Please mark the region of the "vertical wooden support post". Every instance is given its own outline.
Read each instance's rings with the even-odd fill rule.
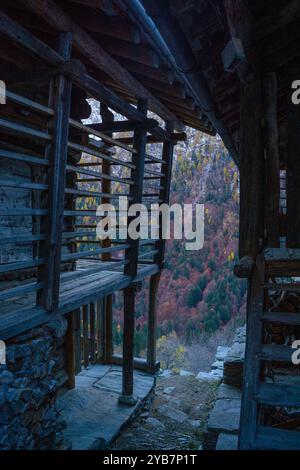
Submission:
[[[173,152],[174,148],[174,144],[171,139],[170,141],[164,142],[163,146],[162,159],[165,161],[162,165],[162,172],[164,175],[160,180],[161,190],[160,188],[159,199],[164,203],[168,204],[169,202],[170,188],[172,173]],[[159,228],[160,234],[159,240],[157,243],[158,254],[155,257],[154,262],[163,268],[164,255],[165,251],[165,245],[166,241],[162,238],[162,217],[160,213]],[[169,134],[172,135],[174,128],[174,124],[170,121],[166,121],[166,129]]]
[[[158,272],[150,277],[149,294],[148,319],[147,347],[147,369],[152,372],[156,372],[156,331],[157,317],[156,313],[157,303],[157,294],[158,288],[161,272]]]
[[[294,80],[299,80],[299,72],[296,70],[290,70],[290,77],[291,75],[289,98],[287,124],[287,247],[292,248],[300,248],[300,208],[299,199],[300,177],[300,104],[294,104],[292,100],[292,94],[295,90],[291,87]]]
[[[91,364],[95,364],[96,360],[96,313],[95,304],[93,301],[90,305],[90,360]]]
[[[136,285],[131,285],[124,290],[124,324],[123,347],[123,375],[122,394],[119,398],[119,403],[130,405],[134,405],[137,401],[133,394],[134,347],[135,313],[135,297]],[[135,169],[132,172],[131,177],[135,184],[131,186],[130,193],[134,204],[142,202],[143,187],[144,167],[147,138],[147,131],[141,126],[137,126],[134,132],[134,148],[138,151],[134,156]],[[126,258],[129,262],[125,266],[125,274],[134,279],[137,273],[139,248],[139,240],[132,240],[129,236],[128,241],[130,247],[126,253]],[[147,118],[148,105],[147,100],[139,100],[137,109]],[[128,217],[128,224],[130,224],[131,219]]]
[[[75,341],[74,339],[75,355],[75,374],[77,374],[81,371],[82,365],[81,343],[81,310],[80,308],[73,312],[74,318],[74,333]]]
[[[100,298],[102,299],[97,300],[97,362],[99,363],[103,363],[104,361],[104,348],[105,338],[104,321],[105,313],[104,315],[105,310],[104,308],[105,298]]]
[[[84,367],[86,368],[89,364],[89,305],[84,305],[83,308],[83,355]]]
[[[239,257],[248,256],[255,258],[263,241],[263,182],[264,164],[263,145],[262,122],[262,88],[260,79],[248,84],[242,86],[241,106],[240,119],[240,224]]]
[[[104,350],[103,363],[110,363],[112,359],[113,351],[113,296],[109,294],[106,298],[103,311],[104,319],[103,323],[104,329]],[[108,108],[104,103],[101,103],[101,115],[103,124],[110,123],[114,121],[114,115]],[[108,179],[102,179],[102,192],[110,194],[111,192],[111,181]],[[105,175],[110,175],[111,169],[110,162],[106,160],[102,160],[102,173]],[[110,253],[104,253],[101,255],[102,261],[108,261],[112,258]],[[109,247],[111,245],[111,241],[108,239],[102,241],[102,247],[105,248]],[[102,204],[111,203],[110,199],[104,197],[100,199]],[[108,136],[112,137],[112,132]]]
[[[111,363],[113,354],[113,295],[109,295],[104,299],[103,310],[104,320],[103,324],[104,328],[104,363]]]
[[[265,216],[266,230],[267,246],[272,247],[280,247],[279,214],[280,186],[278,135],[277,112],[277,80],[276,73],[268,73],[263,76],[263,98],[265,117],[265,177]]]
[[[135,290],[133,286],[130,286],[124,290],[124,323],[123,346],[123,367],[122,394],[119,398],[119,403],[129,405],[134,405],[137,401],[133,394],[134,385],[133,382],[134,360],[134,341],[135,319]]]
[[[263,255],[258,255],[251,280],[248,287],[247,314],[247,325],[246,348],[244,366],[244,373],[242,402],[240,423],[239,446],[239,450],[250,450],[255,439],[258,415],[258,402],[254,398],[258,388],[260,372],[260,359],[257,353],[261,347],[262,341],[262,323],[261,318],[263,313],[264,293],[263,284],[265,280],[265,269]]]
[[[52,129],[53,141],[49,150],[51,163],[49,183],[50,187],[49,196],[49,213],[47,219],[45,230],[48,236],[46,241],[43,245],[43,252],[41,257],[47,258],[44,266],[39,270],[38,275],[39,281],[45,282],[45,287],[37,293],[37,304],[49,311],[54,311],[58,308],[59,298],[60,268],[63,222],[64,200],[66,172],[67,150],[71,96],[72,83],[70,79],[61,74],[54,78],[53,87],[53,91],[49,105],[55,110],[55,114],[52,125]],[[59,53],[67,60],[71,58],[72,37],[72,33],[60,33],[59,40]]]
[[[76,363],[76,316],[78,313],[78,311],[73,311],[68,316],[68,327],[66,337],[66,366],[68,377],[67,388],[70,389],[75,388]]]
[[[150,371],[154,372],[156,369],[156,322],[157,295],[161,272],[161,271],[150,277],[149,295],[148,316],[147,356],[147,366]],[[164,142],[163,147],[162,158],[164,162],[162,165],[162,172],[164,176],[161,177],[160,182],[161,189],[160,190],[159,199],[165,203],[169,203],[170,188],[172,172],[172,165],[174,145],[171,139],[170,141]],[[162,270],[164,261],[165,245],[166,241],[162,238],[162,217],[160,213],[159,226],[160,236],[156,246],[158,252],[155,256],[154,261]],[[166,130],[171,135],[174,130],[173,122],[166,122]]]

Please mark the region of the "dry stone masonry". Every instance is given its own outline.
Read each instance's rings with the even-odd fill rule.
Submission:
[[[62,350],[60,346],[67,329],[67,321],[63,318],[56,318],[45,325],[30,331],[10,340],[6,346],[6,365],[0,365],[0,450],[39,450],[59,448],[64,445],[63,436],[64,423],[56,407],[56,397],[64,374],[62,370],[63,360]]]
[[[203,450],[232,450],[237,449],[241,404],[241,391],[243,371],[243,366],[245,350],[246,331],[245,327],[237,329],[233,344],[227,351],[223,350],[223,362],[222,381],[214,407],[210,413],[203,445]],[[213,365],[214,370],[222,370],[218,356],[221,352],[221,348],[219,348],[216,357],[216,361]]]

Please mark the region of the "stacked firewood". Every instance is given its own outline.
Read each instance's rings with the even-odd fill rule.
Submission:
[[[267,311],[274,312],[300,313],[300,295],[286,291],[280,291],[282,292],[267,296],[266,305]],[[265,327],[265,343],[270,344],[280,344],[290,346],[295,339],[300,339],[300,327],[281,325],[277,325],[273,323],[267,323]]]
[[[263,406],[260,415],[261,424],[284,429],[291,429],[296,430],[300,429],[300,409],[282,407],[271,407]],[[275,324],[269,322],[265,322],[264,331],[264,339],[266,344],[271,344],[291,346],[294,341],[300,338],[300,327]],[[291,363],[293,362],[286,363],[273,361],[265,363],[265,367],[264,374],[268,381],[279,383],[294,383],[299,379],[300,385],[300,367]],[[300,297],[297,293],[286,291],[281,291],[272,294],[268,294],[265,300],[266,310],[271,312],[300,313]]]

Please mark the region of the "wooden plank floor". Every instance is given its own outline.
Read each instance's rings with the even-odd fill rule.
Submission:
[[[129,285],[131,281],[130,277],[123,274],[123,267],[120,267],[112,262],[103,262],[96,260],[80,260],[77,264],[77,270],[63,273],[61,275],[60,301],[58,314],[65,314],[81,306],[92,302],[100,298],[108,295]],[[43,323],[49,319],[49,315],[42,309],[35,306],[35,292],[19,295],[6,300],[0,300],[0,339],[6,340],[27,330]],[[139,265],[138,270],[138,274],[134,281],[140,281],[148,276],[157,272],[159,268],[154,264],[149,265]],[[8,289],[8,283],[5,283],[5,288]],[[15,287],[16,283],[10,286]],[[21,281],[18,286],[22,285]],[[24,281],[27,283],[32,281]]]

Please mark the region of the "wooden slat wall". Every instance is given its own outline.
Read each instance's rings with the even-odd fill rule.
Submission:
[[[263,113],[262,108],[262,87],[260,79],[248,84],[242,86],[240,128],[240,226],[239,255],[241,259],[244,256],[250,256],[255,258],[263,242],[263,184],[264,164],[263,145],[262,122]]]
[[[287,126],[287,246],[290,248],[300,248],[300,208],[299,199],[300,177],[300,105],[293,104],[292,99],[292,83],[295,79],[299,80],[299,73],[292,69],[290,72],[291,77],[290,84],[290,91],[288,107]]]
[[[61,253],[63,222],[64,200],[66,177],[67,149],[69,129],[69,118],[71,101],[72,81],[61,74],[60,74],[51,81],[50,101],[49,105],[55,110],[55,116],[50,131],[53,136],[53,142],[47,151],[50,161],[50,173],[49,184],[50,188],[49,197],[49,213],[43,228],[47,234],[46,243],[42,244],[41,253],[41,257],[46,257],[46,264],[38,271],[38,281],[45,283],[45,287],[38,293],[37,300],[37,304],[42,307],[51,312],[57,310],[59,302],[59,293]],[[69,60],[71,56],[72,42],[72,33],[61,33],[59,37],[59,52],[65,60]]]

